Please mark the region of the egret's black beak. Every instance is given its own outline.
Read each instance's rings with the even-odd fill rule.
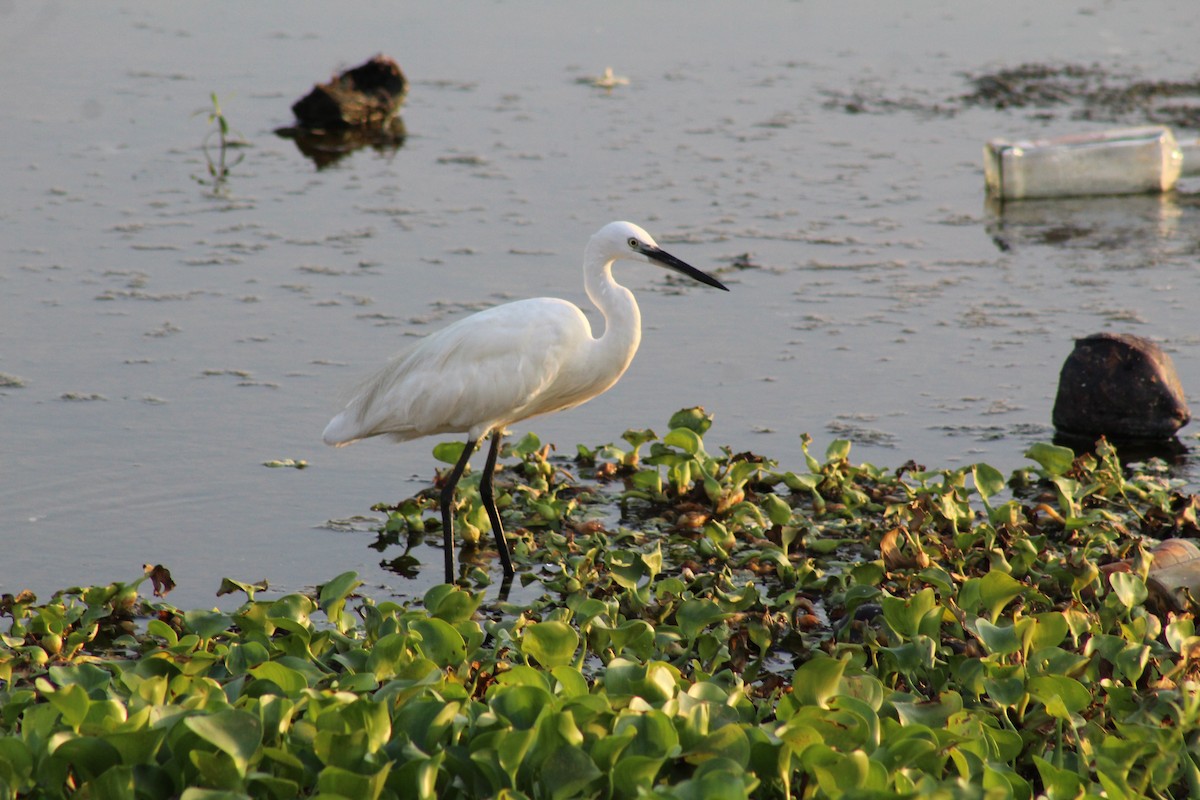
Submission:
[[[704,284],[723,290],[728,291],[727,287],[715,278],[693,267],[685,262],[657,247],[644,247],[641,252],[656,263],[685,275]]]

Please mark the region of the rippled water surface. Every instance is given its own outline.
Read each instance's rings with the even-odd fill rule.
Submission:
[[[546,293],[585,303],[578,269],[586,237],[612,218],[638,221],[678,256],[727,280],[730,294],[670,282],[649,267],[619,265],[616,276],[639,294],[646,331],[641,351],[620,385],[587,406],[525,425],[564,451],[616,440],[627,427],[659,427],[680,406],[702,405],[717,417],[708,439],[801,465],[798,435],[854,439],[853,458],[896,467],[908,459],[939,467],[986,461],[1006,471],[1021,465],[1027,444],[1047,437],[1058,371],[1076,336],[1126,330],[1163,343],[1193,397],[1200,374],[1200,336],[1196,323],[1200,205],[1188,194],[989,209],[984,200],[980,150],[985,138],[1103,128],[1063,111],[962,106],[971,75],[1027,62],[1100,64],[1145,79],[1194,79],[1198,18],[1189,2],[941,3],[608,3],[337,4],[0,3],[0,180],[0,412],[5,436],[0,458],[0,592],[134,578],[144,562],[167,564],[177,579],[176,604],[209,604],[222,575],[295,590],[355,568],[376,591],[414,595],[440,576],[440,553],[422,550],[428,569],[413,583],[381,570],[370,532],[332,532],[325,524],[413,494],[433,476],[432,442],[325,449],[319,439],[340,388],[418,335],[489,303]],[[315,83],[378,52],[395,57],[412,83],[402,116],[410,136],[397,151],[362,150],[320,171],[274,129],[291,123],[290,105]],[[220,196],[200,183],[210,92],[249,145]],[[608,67],[630,82],[609,92],[580,81]],[[266,469],[265,460],[307,459],[309,470]]]

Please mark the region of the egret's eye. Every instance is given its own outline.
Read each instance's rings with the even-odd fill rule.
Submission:
[[[630,238],[627,243],[631,249],[637,250],[640,246],[640,242],[635,238]]]

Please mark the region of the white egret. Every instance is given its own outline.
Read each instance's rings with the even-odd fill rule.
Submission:
[[[585,251],[583,270],[586,294],[604,317],[604,330],[597,338],[583,312],[574,304],[558,298],[527,299],[490,308],[462,319],[418,341],[352,390],[348,404],[324,429],[323,440],[336,447],[374,436],[389,436],[397,442],[446,433],[466,433],[467,442],[440,495],[445,551],[446,583],[454,582],[452,511],[455,488],[479,442],[490,434],[491,442],[480,484],[481,498],[494,533],[506,579],[514,575],[507,544],[493,496],[493,473],[506,426],[528,418],[577,406],[612,387],[628,367],[641,341],[640,310],[631,291],[614,281],[610,268],[619,259],[645,262],[674,270],[715,288],[728,290],[721,282],[662,250],[645,230],[629,222],[611,222],[591,237]]]

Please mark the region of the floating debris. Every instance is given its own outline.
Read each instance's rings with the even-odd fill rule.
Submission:
[[[147,331],[142,335],[152,338],[163,338],[181,332],[182,329],[169,321],[165,321],[161,326],[153,330]]]
[[[1200,128],[1200,80],[1166,80],[1119,73],[1097,65],[1025,63],[996,71],[965,75],[972,90],[956,96],[931,98],[917,92],[895,97],[884,93],[892,84],[877,82],[846,90],[826,90],[824,107],[852,114],[866,113],[877,114],[909,112],[927,116],[951,117],[972,108],[1026,110],[1030,117],[1043,122],[1060,116],[1080,120],[1134,125],[1159,124],[1190,130]]]
[[[252,375],[250,371],[231,369],[206,369],[202,371],[202,376],[206,377],[226,375],[229,375],[245,379],[249,379]]]
[[[611,67],[606,67],[602,75],[597,77],[591,76],[578,78],[577,82],[610,91],[616,87],[621,86],[629,85],[629,79],[624,77],[615,75]]]
[[[377,532],[381,525],[385,524],[385,519],[358,515],[341,519],[332,519],[317,527],[334,531],[343,532]]]
[[[361,65],[333,77],[330,82],[316,85],[308,95],[293,104],[292,109],[298,121],[296,126],[276,129],[277,136],[293,139],[299,149],[321,169],[339,160],[349,153],[366,146],[382,151],[399,149],[407,135],[404,124],[397,114],[407,92],[408,82],[395,60],[383,55],[378,55]]]
[[[263,465],[270,468],[292,468],[300,470],[307,468],[308,464],[306,460],[296,460],[288,458],[289,459],[282,459],[270,460],[263,462]]]

